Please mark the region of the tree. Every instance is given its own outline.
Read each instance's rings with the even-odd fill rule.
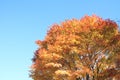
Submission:
[[[120,33],[118,29],[118,25],[113,21],[109,19],[105,20],[95,15],[91,15],[93,16],[85,16],[81,19],[80,20],[74,19],[65,21],[60,24],[56,24],[52,25],[50,29],[48,31],[46,36],[44,40],[39,40],[35,42],[39,45],[38,51],[37,49],[36,51],[33,59],[33,63],[31,69],[31,74],[30,76],[35,80],[82,80],[80,79],[89,80],[106,80],[110,79],[115,78],[117,79],[120,75],[119,76],[120,70],[119,71],[120,62],[120,58],[117,56],[120,56]]]

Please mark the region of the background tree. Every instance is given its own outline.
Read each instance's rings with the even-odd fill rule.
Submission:
[[[45,38],[42,42],[39,40],[35,42],[39,45],[39,49],[35,52],[35,57],[34,55],[33,62],[31,72],[31,77],[35,80],[82,80],[80,79],[89,80],[105,80],[115,78],[117,79],[119,75],[120,60],[118,56],[120,56],[120,34],[118,29],[118,25],[113,21],[109,20],[110,19],[105,20],[95,15],[91,15],[93,16],[86,16],[79,20],[75,19],[65,21],[60,24],[56,24],[52,25]]]

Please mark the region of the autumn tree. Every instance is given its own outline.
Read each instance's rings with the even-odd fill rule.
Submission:
[[[33,63],[31,69],[31,75],[30,75],[33,79],[34,80],[82,80],[80,79],[87,80],[106,80],[116,78],[120,77],[120,69],[119,71],[120,65],[120,33],[118,29],[118,25],[113,21],[108,19],[103,19],[95,15],[91,15],[93,16],[85,16],[79,20],[79,19],[66,20],[60,24],[56,24],[52,25],[50,29],[48,31],[46,36],[44,40],[39,40],[35,42],[39,45],[39,47],[36,51],[33,59]]]

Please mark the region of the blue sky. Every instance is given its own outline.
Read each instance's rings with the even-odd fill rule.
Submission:
[[[33,79],[29,78],[29,68],[32,63],[31,59],[32,59],[34,52],[38,47],[35,43],[36,40],[41,39],[41,40],[44,39],[45,36],[49,26],[55,23],[59,23],[67,19],[70,19],[75,18],[79,19],[83,16],[87,14],[90,15],[95,14],[102,17],[103,18],[109,18],[113,20],[120,20],[120,0],[0,0],[0,80],[31,80]]]

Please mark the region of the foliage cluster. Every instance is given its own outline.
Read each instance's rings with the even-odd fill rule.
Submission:
[[[83,79],[90,80],[106,80],[116,78],[114,79],[120,78],[120,69],[119,71],[120,65],[120,33],[118,29],[118,25],[113,21],[109,19],[105,20],[95,15],[91,15],[93,16],[85,16],[79,20],[77,19],[67,20],[63,22],[60,24],[56,24],[52,25],[45,38],[43,41],[39,40],[35,42],[39,45],[38,49],[35,53],[35,57],[34,55],[33,62],[31,72],[31,77],[35,80],[79,80]]]

